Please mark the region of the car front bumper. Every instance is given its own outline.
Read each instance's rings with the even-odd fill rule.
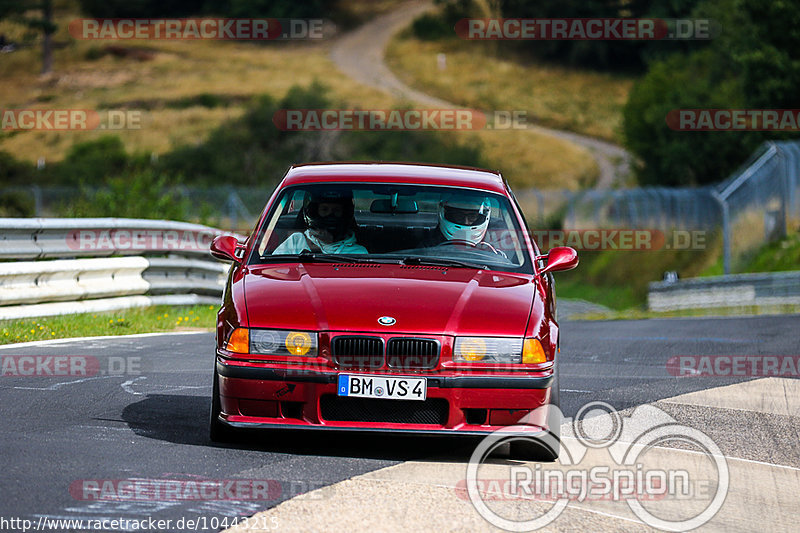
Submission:
[[[303,429],[324,429],[346,431],[369,431],[442,435],[450,434],[482,436],[511,425],[529,427],[531,435],[547,431],[547,407],[551,399],[552,369],[534,375],[433,373],[391,373],[396,376],[423,377],[427,378],[427,396],[426,401],[347,398],[337,397],[337,380],[340,373],[384,374],[373,372],[338,371],[331,369],[296,369],[266,364],[254,364],[217,356],[216,366],[221,406],[220,420],[231,427],[242,428]]]

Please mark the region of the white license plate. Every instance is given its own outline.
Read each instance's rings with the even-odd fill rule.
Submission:
[[[360,375],[338,374],[338,395],[343,396],[388,399],[415,400],[426,400],[426,378]]]

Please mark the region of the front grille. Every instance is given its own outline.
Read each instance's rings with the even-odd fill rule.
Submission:
[[[330,395],[323,395],[320,399],[320,413],[322,419],[330,421],[353,421],[416,424],[445,425],[448,417],[448,401],[442,398],[433,398],[422,401],[376,399],[345,397]]]
[[[387,350],[387,363],[391,368],[398,369],[430,369],[436,367],[439,357],[439,343],[432,339],[402,338],[393,338],[388,341]]]
[[[332,352],[334,361],[339,367],[348,368],[379,368],[383,366],[383,340],[377,337],[359,336],[338,336],[333,339]]]

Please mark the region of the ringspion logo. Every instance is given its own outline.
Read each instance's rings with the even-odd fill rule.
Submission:
[[[509,531],[535,531],[556,521],[568,506],[576,502],[603,501],[606,509],[626,507],[644,524],[666,531],[689,531],[704,525],[716,515],[726,500],[730,479],[727,461],[717,444],[703,432],[679,423],[667,413],[651,405],[638,406],[630,416],[623,416],[607,403],[595,401],[581,407],[571,422],[562,424],[563,415],[556,406],[540,407],[516,425],[499,429],[482,440],[471,456],[464,481],[456,484],[456,495],[469,500],[479,514],[493,526]],[[520,463],[515,461],[498,464],[489,460],[491,454],[501,446],[514,445],[517,440],[559,452],[557,463]],[[666,457],[665,447],[673,443],[693,455],[690,468]],[[535,431],[537,418],[547,418],[547,428],[560,427],[563,434],[560,439],[551,432]],[[491,504],[496,501],[517,501],[518,505],[506,506]]]

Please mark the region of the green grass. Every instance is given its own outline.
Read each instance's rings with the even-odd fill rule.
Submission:
[[[54,41],[64,44],[54,51],[54,73],[40,77],[39,45],[3,55],[0,65],[0,92],[3,108],[128,110],[140,112],[140,127],[114,130],[128,153],[162,156],[179,147],[203,144],[217,127],[238,120],[246,111],[252,100],[265,94],[280,100],[293,85],[304,87],[319,79],[330,89],[329,98],[343,108],[386,109],[408,104],[386,92],[365,86],[343,74],[329,57],[333,40],[262,44],[244,42],[208,40],[141,42],[75,40],[68,31],[69,22],[81,16],[77,0],[56,2]],[[555,187],[577,189],[594,181],[599,172],[590,152],[569,142],[530,132],[486,130],[437,132],[437,136],[458,145],[479,143],[490,167],[499,169],[515,187]],[[98,139],[110,131],[98,129],[89,131],[0,131],[0,150],[33,164],[44,156],[48,165],[63,160],[75,144]],[[342,8],[355,14],[353,20],[363,20],[395,8],[397,0],[358,2],[346,0]],[[103,53],[103,47],[113,43],[134,49],[145,47],[154,57],[141,61],[128,57],[122,58]],[[25,28],[9,19],[0,20],[0,32],[12,39],[20,38]],[[498,85],[502,85],[512,78],[513,72]],[[304,157],[299,149],[297,158]]]
[[[218,307],[209,304],[183,307],[161,306],[123,310],[113,312],[66,315],[18,320],[0,321],[0,344],[8,344],[41,340],[91,336],[112,336],[163,331],[211,330],[214,326]]]
[[[567,298],[577,298],[602,305],[614,310],[641,309],[645,307],[649,283],[661,280],[666,271],[677,271],[680,278],[696,277],[718,259],[721,245],[716,237],[710,236],[705,250],[670,250],[636,251],[616,250],[594,251],[579,251],[580,263],[576,270],[556,274],[556,292],[558,297]]]
[[[744,272],[771,272],[796,270],[800,269],[800,232],[790,235],[782,240],[767,244],[758,250],[750,260],[745,268]]]
[[[631,286],[597,286],[574,279],[560,280],[561,274],[556,274],[555,290],[557,299],[563,298],[568,299],[579,299],[605,306],[613,310],[622,310],[641,306],[643,302],[635,293]]]
[[[486,110],[503,109],[526,110],[530,121],[551,127],[573,131],[615,142],[621,142],[622,111],[635,77],[627,75],[602,73],[533,61],[503,49],[499,50],[492,42],[467,41],[455,38],[432,41],[424,41],[414,38],[409,30],[396,35],[386,51],[387,62],[400,79],[421,90],[457,104]],[[437,67],[439,53],[446,55],[446,68],[442,70]]]
[[[766,244],[751,253],[738,257],[733,258],[732,273],[747,273],[770,272],[791,271],[800,269],[800,232],[795,232],[780,240]],[[699,276],[720,276],[724,274],[723,256],[720,254],[716,261],[703,270]]]

